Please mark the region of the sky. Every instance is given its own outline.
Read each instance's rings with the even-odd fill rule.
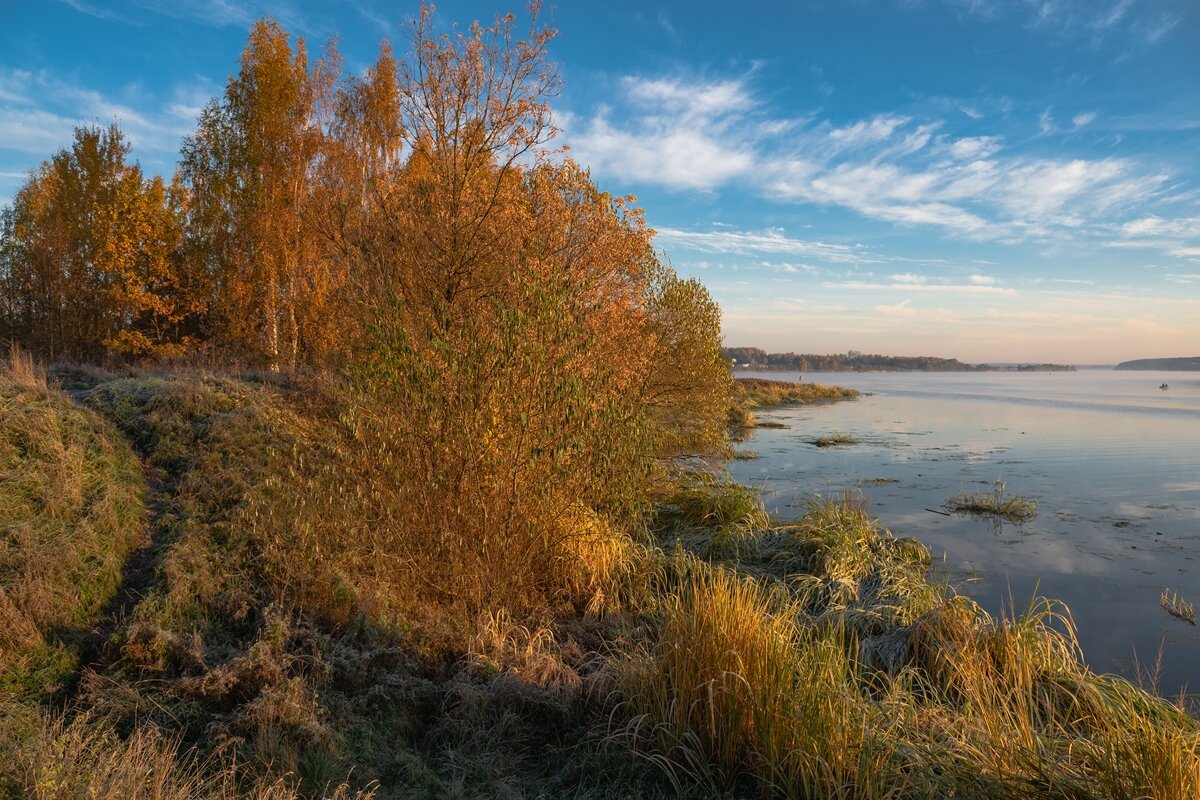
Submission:
[[[1200,3],[1195,0],[843,0],[645,3],[562,0],[544,7],[541,19],[560,30],[550,49],[565,85],[552,103],[561,139],[605,191],[636,195],[657,235],[656,246],[681,274],[701,278],[722,307],[725,344],[780,351],[942,356],[969,361],[1103,364],[1133,358],[1200,354]],[[145,171],[169,175],[203,105],[224,90],[254,18],[272,16],[317,51],[334,37],[349,71],[365,70],[385,36],[403,52],[405,24],[418,12],[417,2],[262,0],[0,0],[0,205],[9,203],[31,168],[70,142],[74,125],[120,123]],[[439,28],[513,11],[526,20],[524,3],[448,1],[436,5]]]

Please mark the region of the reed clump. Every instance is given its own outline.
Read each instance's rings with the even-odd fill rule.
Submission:
[[[958,513],[993,517],[1018,525],[1026,523],[1036,518],[1038,511],[1036,503],[1021,496],[1007,494],[1005,482],[995,480],[990,491],[969,494],[961,491],[956,495],[945,502],[942,506],[948,511]]]
[[[1165,588],[1160,598],[1160,606],[1172,616],[1194,626],[1197,618],[1195,605],[1179,596],[1177,592]]]
[[[858,443],[858,438],[851,434],[844,432],[835,432],[835,433],[824,435],[811,440],[810,443],[817,447],[822,448],[850,445]]]
[[[928,553],[881,530],[863,516],[860,501],[845,497],[817,502],[797,525],[767,532],[756,554],[733,570],[717,566],[691,573],[663,606],[654,638],[618,667],[615,690],[628,721],[614,732],[614,740],[636,749],[680,785],[697,782],[718,794],[748,783],[766,795],[788,797],[1168,798],[1181,800],[1200,791],[1200,724],[1180,707],[1154,697],[1125,680],[1092,674],[1085,666],[1068,610],[1048,600],[1035,600],[1022,612],[995,619],[969,600],[923,580]],[[763,687],[787,688],[774,694]]]

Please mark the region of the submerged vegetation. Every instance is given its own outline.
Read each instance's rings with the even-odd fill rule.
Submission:
[[[995,481],[990,491],[970,494],[961,491],[944,503],[943,507],[949,512],[986,516],[1020,525],[1035,519],[1038,513],[1036,503],[1021,496],[1007,494],[1005,482]]]
[[[332,49],[315,65],[275,22],[255,24],[238,73],[204,113],[169,189],[126,166],[119,132],[86,131],[32,177],[6,219],[0,265],[0,332],[50,360],[69,357],[109,363],[44,369],[15,349],[0,376],[0,797],[184,800],[493,797],[1113,798],[1194,799],[1200,791],[1200,724],[1183,707],[1084,667],[1068,611],[1045,600],[999,620],[928,576],[929,550],[878,527],[857,495],[814,499],[800,520],[773,525],[754,489],[729,483],[711,466],[729,453],[728,429],[747,426],[758,406],[853,396],[837,388],[732,379],[719,349],[719,310],[699,282],[681,279],[655,259],[649,232],[633,202],[602,193],[579,166],[543,152],[553,133],[546,98],[557,84],[544,28],[519,39],[510,18],[441,38],[427,7],[412,28],[413,53],[397,60],[387,44],[366,74],[342,79]],[[75,224],[84,210],[113,223],[93,230]],[[184,355],[209,364],[163,368]],[[117,185],[115,196],[80,189]]]

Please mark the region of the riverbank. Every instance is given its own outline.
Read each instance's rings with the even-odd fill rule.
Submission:
[[[723,795],[905,797],[1193,797],[1200,788],[1200,723],[1172,704],[1083,666],[1065,608],[1040,600],[1012,618],[995,617],[931,578],[928,548],[882,529],[853,496],[814,499],[796,522],[770,523],[757,493],[708,473],[682,473],[658,488],[651,508],[624,523],[575,507],[559,558],[572,581],[555,606],[521,607],[498,595],[473,613],[437,594],[381,595],[387,564],[407,554],[380,550],[378,514],[401,497],[365,498],[316,491],[360,456],[336,399],[320,385],[195,373],[75,373],[71,395],[9,371],[0,377],[6,409],[45,409],[0,418],[0,522],[17,536],[4,554],[5,631],[33,630],[31,649],[5,638],[3,725],[0,795],[13,797],[364,798],[572,796],[707,797]],[[120,563],[148,551],[150,564],[93,586],[83,568],[37,571],[45,551],[82,530],[96,530],[95,547]],[[39,598],[66,597],[78,634],[42,622],[27,599],[34,587]],[[49,527],[35,487],[79,485],[78,501]],[[133,542],[107,534],[117,500],[120,512],[145,521],[144,536]],[[13,679],[45,649],[66,652],[38,682]],[[740,391],[783,398],[791,389],[750,384]],[[147,795],[147,774],[161,789]]]

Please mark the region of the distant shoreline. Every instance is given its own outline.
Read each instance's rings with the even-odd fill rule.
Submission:
[[[803,370],[795,368],[759,365],[744,365],[740,364],[733,367],[735,373],[757,372],[786,373],[808,372],[825,373],[878,373],[901,372],[929,372],[934,373],[957,372],[1062,372],[1076,371],[1080,368],[1074,365],[1037,364],[1005,366],[989,365],[974,365],[964,364],[962,368],[940,367],[891,367],[879,366],[869,367],[849,366],[833,367],[825,366]],[[1114,369],[1111,367],[1084,367],[1096,369]]]
[[[956,359],[928,356],[890,356],[863,353],[851,350],[844,354],[770,353],[756,347],[722,347],[722,353],[736,371],[753,370],[783,372],[917,372],[1076,371],[1075,365],[1040,363],[993,365],[989,364],[967,364]]]
[[[1114,370],[1131,371],[1135,370],[1150,371],[1200,371],[1200,356],[1187,357],[1139,359],[1122,362],[1115,366]]]

